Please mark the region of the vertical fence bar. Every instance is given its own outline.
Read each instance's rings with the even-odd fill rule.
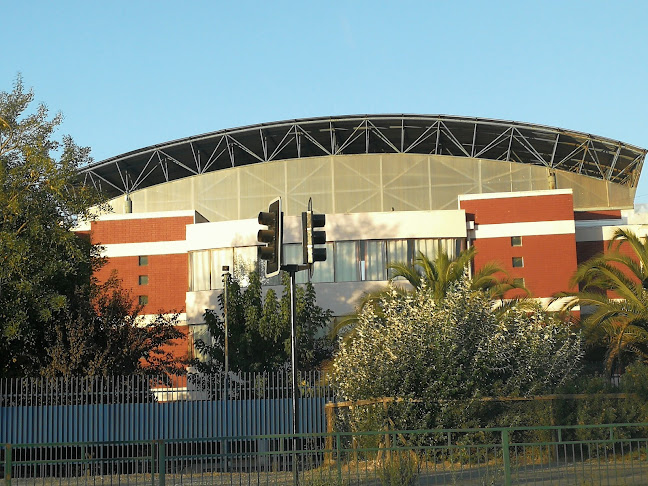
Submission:
[[[166,461],[165,441],[162,439],[158,441],[158,486],[165,486]]]
[[[11,486],[12,474],[12,448],[11,444],[5,444],[5,462],[4,466],[5,470],[5,486]]]
[[[341,436],[339,432],[335,433],[336,441],[336,461],[337,465],[338,483],[342,485],[342,470],[341,447]]]
[[[504,478],[504,486],[511,486],[512,484],[511,474],[510,455],[510,438],[508,429],[502,429],[502,452],[503,456]]]

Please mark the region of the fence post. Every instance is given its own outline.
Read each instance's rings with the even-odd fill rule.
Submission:
[[[159,477],[158,484],[160,486],[165,486],[166,459],[165,448],[165,443],[163,439],[158,441],[158,473]]]
[[[502,429],[502,451],[503,455],[504,477],[504,486],[511,486],[512,484],[511,472],[510,461],[510,438],[508,429]]]
[[[339,432],[337,433],[336,434],[336,460],[338,476],[338,480],[339,484],[342,484],[342,472],[341,449],[341,437]]]
[[[5,444],[5,462],[4,466],[5,470],[5,486],[11,486],[12,472],[12,449],[11,444]]]
[[[333,458],[333,438],[332,434],[334,430],[334,410],[332,404],[328,402],[325,406],[327,429],[327,434],[325,442],[325,448],[327,451],[325,454],[325,464],[332,464]]]

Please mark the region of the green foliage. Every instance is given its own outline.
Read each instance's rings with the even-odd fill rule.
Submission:
[[[419,459],[413,451],[395,451],[389,453],[385,459],[381,463],[378,469],[378,475],[382,486],[411,486],[416,484],[420,472]]]
[[[586,340],[591,347],[602,346],[606,349],[605,360],[606,368],[610,374],[615,368],[621,372],[625,366],[636,359],[648,361],[648,243],[629,231],[617,229],[610,244],[611,252],[593,258],[579,266],[571,282],[580,285],[580,291],[575,293],[560,293],[558,297],[573,297],[565,306],[565,311],[570,311],[576,306],[581,306],[583,315],[581,322]],[[631,255],[621,253],[621,247],[630,249]],[[593,312],[589,312],[588,307],[593,308]]]
[[[229,363],[232,371],[254,372],[276,370],[286,365],[290,359],[290,289],[288,276],[284,275],[284,290],[280,300],[273,289],[269,289],[263,298],[261,280],[257,272],[253,272],[247,276],[248,286],[243,289],[238,281],[232,279],[227,285],[227,295]],[[296,307],[298,366],[300,370],[313,370],[332,354],[332,343],[325,333],[332,316],[331,311],[323,309],[316,304],[316,296],[312,284],[308,283],[304,286],[296,289]],[[224,293],[220,297],[221,313],[211,310],[207,310],[204,316],[210,334],[212,338],[212,344],[198,339],[195,344],[196,348],[206,359],[197,360],[193,363],[198,371],[207,373],[221,371],[224,363],[224,321],[221,314],[225,310]]]
[[[90,207],[100,202],[99,196],[90,188],[79,184],[78,168],[90,161],[89,149],[77,147],[70,137],[54,138],[54,133],[62,118],[60,114],[49,119],[47,108],[41,104],[32,109],[33,93],[25,89],[19,76],[11,92],[0,92],[0,336],[0,375],[37,373],[47,356],[42,352],[47,346],[46,331],[52,324],[56,315],[68,306],[75,286],[80,283],[87,283],[95,254],[92,247],[70,231],[79,218],[87,216]]]
[[[183,371],[181,365],[167,348],[173,341],[184,337],[176,327],[177,315],[168,316],[158,315],[149,322],[143,322],[139,315],[143,307],[134,304],[132,296],[121,287],[121,283],[114,275],[103,285],[92,284],[89,288],[77,288],[69,305],[55,316],[54,325],[46,332],[50,344],[46,350],[49,361],[41,371],[44,376],[102,375],[107,376],[113,375],[179,373]]]
[[[451,289],[453,289],[469,270],[476,253],[475,246],[461,251],[453,260],[445,251],[440,251],[432,260],[420,251],[412,264],[399,262],[388,264],[393,273],[390,281],[404,280],[417,292],[425,285],[428,296],[435,301],[442,301]],[[482,291],[492,300],[500,300],[499,313],[505,313],[510,307],[522,307],[530,304],[522,299],[529,294],[527,289],[513,282],[502,268],[494,263],[487,263],[470,278],[469,289]],[[365,306],[372,306],[377,315],[381,313],[380,301],[384,296],[395,292],[404,295],[408,293],[408,288],[399,285],[391,287],[387,292],[383,290],[365,295],[358,304],[355,312],[338,321],[333,330],[334,334],[350,339],[355,332],[355,327]],[[514,298],[504,302],[504,296],[512,291],[516,291]]]
[[[538,307],[532,313],[513,308],[504,313],[496,313],[486,292],[471,289],[469,278],[465,275],[448,292],[444,299],[437,301],[432,291],[424,284],[406,295],[393,290],[378,301],[379,312],[372,306],[365,306],[360,315],[354,338],[341,342],[334,360],[333,382],[344,400],[357,400],[384,397],[397,397],[405,400],[390,407],[390,414],[397,428],[419,428],[484,425],[488,420],[490,407],[471,400],[486,396],[527,396],[551,392],[558,386],[577,374],[582,356],[581,338],[562,322]]]

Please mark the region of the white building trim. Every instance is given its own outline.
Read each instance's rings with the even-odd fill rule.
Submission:
[[[156,255],[179,254],[187,253],[188,247],[186,240],[172,241],[132,243],[112,244],[102,245],[101,257],[121,257],[147,255]]]
[[[561,195],[572,195],[573,193],[572,189],[556,189],[552,190],[523,191],[515,192],[486,193],[482,194],[463,194],[458,197],[459,201],[461,201],[495,199],[502,199],[526,197]]]
[[[575,226],[573,220],[560,220],[558,221],[524,222],[520,223],[484,224],[476,225],[474,232],[474,238],[479,239],[498,238],[516,236],[539,236],[544,235],[575,234]]]

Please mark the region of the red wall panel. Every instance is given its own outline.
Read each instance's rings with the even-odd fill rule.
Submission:
[[[179,217],[115,220],[95,221],[91,223],[92,239],[93,244],[104,244],[131,243],[186,240],[186,225],[193,223],[193,216]]]
[[[550,297],[561,291],[577,290],[569,285],[569,281],[577,267],[575,238],[573,234],[560,235],[522,236],[522,246],[512,247],[510,237],[481,239],[473,241],[478,253],[475,259],[475,268],[479,269],[487,262],[495,261],[514,278],[524,278],[532,297]],[[512,268],[512,257],[522,257],[525,265],[521,268]]]
[[[573,199],[571,194],[557,194],[549,195],[497,198],[490,198],[460,201],[460,208],[473,215],[476,224],[489,224],[546,221],[572,220],[574,216],[573,205]]]
[[[149,314],[176,312],[185,312],[185,305],[186,293],[188,286],[188,255],[184,254],[160,255],[149,255],[147,266],[139,266],[138,256],[118,257],[107,258],[107,263],[95,274],[100,281],[105,281],[110,275],[113,270],[117,271],[118,278],[122,279],[124,288],[129,289],[137,302],[138,295],[147,295],[149,300],[142,313]],[[149,280],[148,285],[139,285],[139,275],[147,275]]]

